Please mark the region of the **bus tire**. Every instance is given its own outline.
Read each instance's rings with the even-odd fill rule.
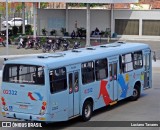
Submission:
[[[136,101],[140,96],[140,86],[137,84],[135,84],[133,91],[133,93],[131,97],[130,98],[131,101]]]
[[[91,116],[92,116],[93,108],[93,103],[91,101],[87,100],[88,101],[85,101],[83,105],[82,116],[83,121],[87,121],[90,120]]]

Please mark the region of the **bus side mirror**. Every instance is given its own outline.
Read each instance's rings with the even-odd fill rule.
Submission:
[[[156,63],[156,54],[154,50],[153,55],[153,59]]]

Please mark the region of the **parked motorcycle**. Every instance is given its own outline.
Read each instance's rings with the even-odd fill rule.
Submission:
[[[41,48],[40,38],[39,40],[39,38],[35,38],[34,44],[34,48],[37,50]]]
[[[61,47],[61,43],[62,45],[63,38],[59,38],[55,40],[53,47],[52,46],[53,51],[59,50]]]
[[[0,43],[5,47],[4,39],[1,37],[0,38]]]
[[[42,48],[42,52],[46,53],[44,52],[50,52],[50,50],[54,47],[51,47],[55,44],[53,44],[53,40],[49,38],[47,38],[47,40],[45,44],[44,44]]]
[[[17,48],[17,49],[24,48],[25,48],[27,40],[27,39],[21,36],[19,38],[19,42]]]
[[[27,41],[25,49],[28,49],[33,48],[35,40],[32,38],[28,37],[28,41]]]
[[[65,51],[69,49],[69,40],[68,42],[65,38],[63,41],[62,48],[62,50]]]
[[[80,42],[76,42],[78,41],[74,42],[74,44],[73,49],[77,49],[81,47],[81,46]]]

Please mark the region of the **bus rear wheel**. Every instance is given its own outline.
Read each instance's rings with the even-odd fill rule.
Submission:
[[[135,87],[134,87],[132,96],[130,98],[131,101],[136,101],[140,96],[140,86],[139,85],[135,85]]]
[[[83,104],[82,117],[83,121],[87,121],[90,120],[91,117],[93,112],[93,103],[89,101],[85,101],[84,106]]]

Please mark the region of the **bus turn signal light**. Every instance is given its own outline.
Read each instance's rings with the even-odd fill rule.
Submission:
[[[4,102],[5,101],[4,97],[1,97],[1,101]]]
[[[44,106],[48,105],[47,104],[45,101],[41,104]]]

